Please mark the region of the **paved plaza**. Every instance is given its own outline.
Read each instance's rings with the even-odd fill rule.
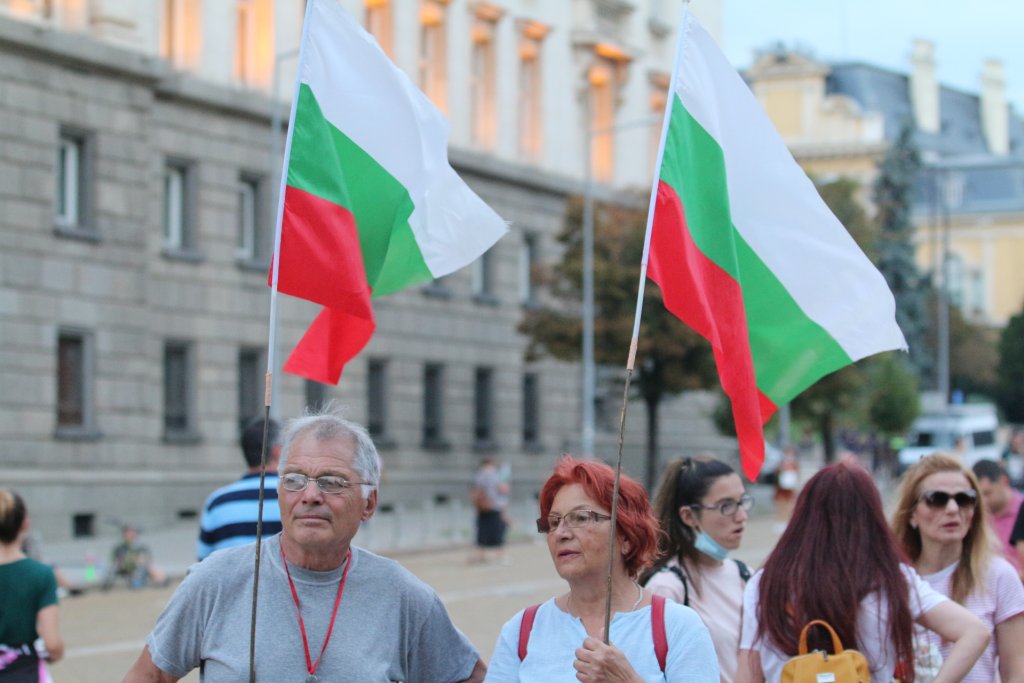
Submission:
[[[467,565],[468,546],[462,544],[426,551],[405,550],[388,553],[437,590],[457,624],[488,660],[502,624],[521,608],[564,591],[565,585],[554,572],[546,547],[540,537],[518,533],[508,552],[509,564]],[[109,683],[119,681],[141,650],[144,639],[173,590],[173,585],[169,588],[131,591],[122,587],[106,592],[91,590],[80,596],[65,598],[61,604],[62,627],[67,645],[66,658],[51,669],[56,683]],[[736,556],[755,567],[764,559],[777,539],[770,514],[770,503],[759,496],[757,514],[749,521],[744,546]],[[172,575],[178,576],[190,557],[187,553],[174,562],[173,552],[186,553],[194,547],[193,529],[183,526],[149,535],[156,557]],[[198,683],[198,673],[194,672],[183,681]]]

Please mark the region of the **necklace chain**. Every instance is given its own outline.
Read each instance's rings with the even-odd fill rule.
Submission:
[[[638,593],[637,599],[633,604],[628,611],[634,611],[641,603],[643,599],[643,589],[638,582],[632,581],[633,585],[636,586]],[[566,599],[566,608],[569,613],[572,614],[572,592],[571,589]]]

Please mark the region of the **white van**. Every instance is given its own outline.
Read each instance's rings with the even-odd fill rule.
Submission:
[[[946,413],[924,414],[917,418],[913,424],[905,447],[898,452],[898,474],[902,473],[924,456],[939,451],[961,456],[964,467],[970,467],[980,459],[1000,460],[1001,449],[997,441],[998,421],[994,406],[986,404],[951,405]]]

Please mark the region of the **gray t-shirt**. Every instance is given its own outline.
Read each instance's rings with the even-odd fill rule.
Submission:
[[[436,592],[396,562],[353,546],[349,571],[333,631],[316,671],[321,682],[361,682],[449,683],[468,679],[479,657],[476,650],[452,623]],[[162,670],[179,678],[199,666],[204,683],[235,683],[248,679],[249,651],[254,543],[218,551],[192,568],[167,605],[146,642],[154,663]],[[262,541],[256,644],[256,679],[261,683],[284,683],[306,680],[307,670],[296,610],[282,561],[279,535]],[[322,648],[343,569],[317,573],[288,564],[301,604],[311,659],[315,661]]]
[[[501,492],[501,478],[496,468],[490,468],[484,467],[479,470],[476,475],[474,481],[474,486],[483,490],[490,501],[493,510],[504,510],[508,503],[508,498],[507,494]]]

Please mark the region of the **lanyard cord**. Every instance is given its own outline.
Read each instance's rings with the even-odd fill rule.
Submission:
[[[322,648],[315,662],[311,660],[309,647],[298,595],[289,570],[283,546],[280,551],[294,602],[297,610],[298,620],[302,637],[307,670],[310,675],[314,674],[330,639],[342,596],[348,572],[351,566],[351,550],[347,553],[345,568],[340,582],[329,625]]]

